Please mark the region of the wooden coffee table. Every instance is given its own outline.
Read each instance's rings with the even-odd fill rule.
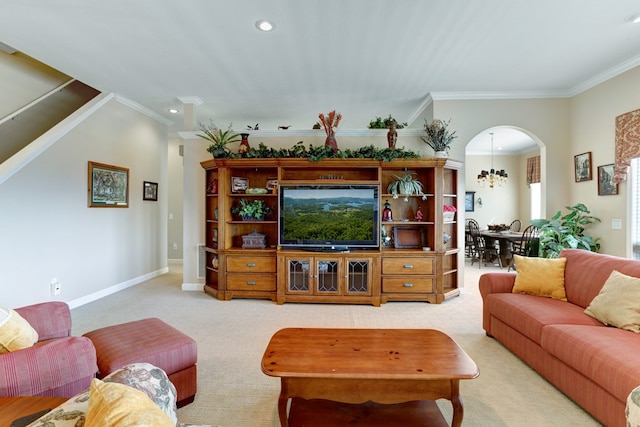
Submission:
[[[281,426],[288,427],[290,419],[308,426],[327,418],[327,410],[336,415],[338,406],[343,414],[336,417],[335,425],[342,422],[352,425],[354,419],[362,419],[359,413],[381,410],[381,417],[398,417],[395,425],[416,425],[414,417],[424,415],[424,425],[441,425],[444,419],[433,402],[414,402],[419,401],[434,401],[441,398],[451,400],[453,408],[452,426],[460,427],[463,417],[463,405],[459,393],[459,380],[476,378],[479,374],[476,364],[450,337],[440,331],[427,329],[335,329],[290,328],[280,330],[273,336],[266,349],[262,361],[262,371],[267,375],[281,378],[281,391],[278,402],[278,410]],[[288,415],[287,408],[290,398],[292,402]]]
[[[0,426],[10,426],[13,421],[21,417],[29,415],[45,409],[52,409],[60,405],[68,400],[68,398],[52,397],[0,397]]]

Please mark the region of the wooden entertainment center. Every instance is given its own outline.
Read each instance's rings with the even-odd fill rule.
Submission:
[[[204,290],[221,301],[236,298],[266,298],[281,304],[287,302],[305,302],[371,304],[377,306],[388,301],[420,301],[439,303],[459,294],[457,219],[459,208],[457,192],[459,171],[463,163],[450,159],[428,158],[385,161],[362,159],[326,159],[318,161],[291,158],[271,159],[213,159],[201,163],[206,173],[205,234],[206,274]],[[353,249],[347,252],[319,253],[278,247],[278,185],[264,194],[247,194],[242,187],[265,188],[276,182],[280,184],[323,184],[327,183],[379,185],[379,233],[392,237],[389,246],[381,238],[379,247],[371,249]],[[262,221],[243,221],[231,211],[243,198],[249,200],[260,199],[275,210]],[[424,195],[399,196],[396,200],[387,190],[389,183],[409,172],[422,183]],[[267,245],[263,248],[242,248],[248,235],[263,235]],[[453,219],[444,221],[444,205],[458,209]],[[382,221],[385,202],[391,206],[393,221]],[[416,219],[418,208],[422,213],[422,220]]]

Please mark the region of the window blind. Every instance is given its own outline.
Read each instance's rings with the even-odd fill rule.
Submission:
[[[640,259],[640,158],[631,159],[631,166],[628,172],[630,177],[632,194],[631,200],[632,204],[631,222],[632,250],[633,259]]]

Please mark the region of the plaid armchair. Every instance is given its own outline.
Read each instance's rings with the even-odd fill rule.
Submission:
[[[46,302],[15,309],[38,333],[38,342],[32,347],[8,353],[0,354],[0,396],[44,396],[71,397],[88,388],[98,369],[95,348],[88,338],[71,336],[71,316],[68,304],[61,302]]]

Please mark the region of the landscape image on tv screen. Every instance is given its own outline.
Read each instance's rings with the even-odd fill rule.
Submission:
[[[287,189],[283,195],[284,199],[284,209],[282,213],[283,223],[282,237],[287,242],[369,242],[374,241],[375,215],[377,215],[376,200],[373,189],[344,188],[340,189],[297,188]]]

